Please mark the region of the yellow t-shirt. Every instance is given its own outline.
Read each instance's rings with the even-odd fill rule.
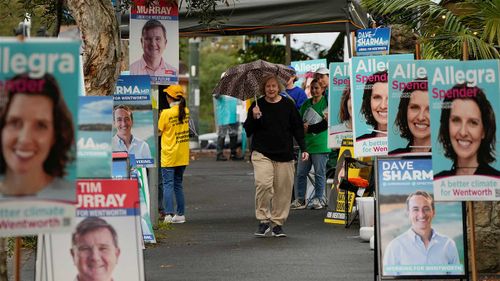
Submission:
[[[179,105],[173,105],[172,107],[162,111],[159,118],[158,128],[161,134],[161,167],[169,167],[184,166],[189,164],[189,124],[188,120],[189,116],[189,111],[186,106],[186,116],[181,124],[178,120]]]

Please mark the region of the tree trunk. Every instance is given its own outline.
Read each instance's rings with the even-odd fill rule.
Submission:
[[[86,95],[95,95],[100,96],[113,95],[116,82],[120,73],[121,58],[122,58],[119,33],[119,28],[115,13],[110,0],[68,0],[67,4],[81,31],[83,43],[83,70]]]

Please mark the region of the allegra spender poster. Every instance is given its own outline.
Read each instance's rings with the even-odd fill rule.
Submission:
[[[468,200],[483,201],[500,201],[500,163],[497,158],[500,141],[500,132],[498,128],[500,105],[499,60],[481,60],[479,61],[439,61],[431,62],[428,69],[429,79],[429,97],[431,108],[432,161],[434,169],[434,192],[437,200],[462,201]]]

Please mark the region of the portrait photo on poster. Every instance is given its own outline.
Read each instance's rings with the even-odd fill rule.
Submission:
[[[136,160],[131,162],[131,166],[146,167],[153,167],[155,163],[153,155],[154,151],[150,148],[154,147],[154,138],[151,105],[150,100],[144,101],[137,100],[133,101],[124,100],[124,95],[115,95],[113,111],[113,125],[112,152],[127,152],[131,159]]]
[[[467,258],[466,235],[464,219],[464,210],[461,202],[435,202],[433,192],[431,158],[415,157],[402,158],[396,157],[387,158],[381,157],[377,161],[377,181],[379,185],[379,191],[377,195],[378,206],[379,234],[378,248],[379,266],[382,276],[410,276],[414,277],[423,276],[464,276],[467,271]]]
[[[54,75],[47,73],[37,78],[33,78],[26,72],[10,77],[5,83],[12,86],[5,88],[0,115],[0,141],[2,152],[0,156],[0,199],[11,199],[17,197],[33,197],[49,199],[75,201],[74,171],[70,175],[69,170],[75,159],[75,135],[73,115],[66,103],[62,90]]]
[[[365,85],[362,100],[360,115],[362,115],[366,121],[366,123],[372,128],[370,133],[368,133],[357,136],[356,141],[361,140],[378,137],[387,137],[387,131],[388,85],[387,74],[387,70],[382,70],[371,75]]]
[[[496,161],[495,155],[496,147],[496,122],[495,113],[491,104],[488,100],[484,91],[480,88],[476,86],[469,86],[466,84],[458,84],[449,90],[454,91],[466,91],[474,94],[466,98],[456,97],[446,97],[443,101],[442,109],[440,119],[440,125],[437,138],[444,151],[444,156],[451,160],[453,164],[447,169],[441,171],[434,176],[437,178],[458,175],[482,175],[487,176],[500,177],[500,171],[490,165]]]
[[[173,84],[178,81],[179,57],[178,47],[179,47],[178,31],[179,25],[177,20],[165,20],[151,18],[147,20],[143,19],[131,19],[130,32],[130,43],[129,47],[130,53],[130,75],[150,75],[152,84]]]
[[[51,234],[46,237],[44,263],[48,266],[44,269],[37,267],[38,271],[47,272],[52,281],[66,280],[92,280],[101,281],[124,280],[144,280],[142,252],[140,245],[140,235],[137,231],[137,224],[141,223],[134,217],[125,217],[86,217],[78,218],[76,226],[70,233]]]
[[[431,139],[430,116],[427,78],[420,78],[407,83],[401,92],[396,113],[388,116],[395,115],[395,119],[391,127],[397,135],[395,136],[407,141],[406,145],[389,151],[389,155],[430,154],[431,150]],[[391,138],[395,135],[389,134],[389,146],[394,143]]]

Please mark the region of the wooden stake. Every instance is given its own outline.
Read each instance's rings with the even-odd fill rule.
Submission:
[[[421,60],[421,47],[419,42],[417,42],[415,46],[415,52],[416,60]]]
[[[472,281],[477,281],[476,257],[475,234],[475,228],[474,209],[474,205],[472,201],[468,201],[466,206],[467,216],[467,223],[470,228],[470,261],[472,277]],[[463,61],[468,61],[468,46],[466,40],[463,43],[463,50],[462,55]]]
[[[472,201],[468,201],[466,211],[467,209],[467,221],[470,228],[470,261],[472,277],[472,281],[477,281],[476,257],[475,236],[475,227],[474,210],[474,206]]]
[[[356,55],[356,44],[355,40],[356,40],[355,32],[351,32],[351,37],[350,35],[351,41],[351,47],[352,45],[351,51],[351,55],[350,53],[351,58]]]
[[[14,255],[13,265],[14,267],[14,281],[20,281],[21,279],[20,275],[21,271],[21,255],[22,239],[21,237],[17,237],[15,238]]]
[[[464,41],[463,44],[463,53],[462,51],[463,58],[462,56],[463,60],[464,61],[468,60],[468,46],[466,41]]]

